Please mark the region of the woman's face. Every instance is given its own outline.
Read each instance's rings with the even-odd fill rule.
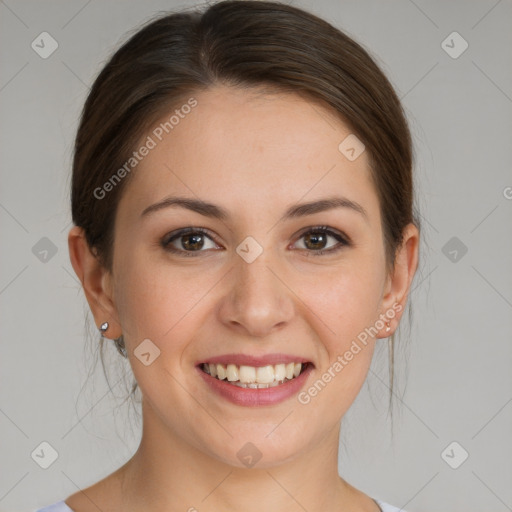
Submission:
[[[166,134],[159,123],[141,141],[152,147],[136,166],[120,202],[116,216],[112,286],[113,298],[133,370],[143,395],[145,428],[161,431],[214,458],[236,466],[251,464],[245,456],[261,457],[260,468],[295,458],[337,434],[340,419],[351,405],[365,380],[374,349],[375,337],[387,336],[379,316],[392,308],[387,275],[378,199],[371,181],[366,152],[338,146],[351,132],[326,110],[295,95],[255,95],[253,90],[218,87],[195,95],[197,106],[180,110],[181,114]],[[266,382],[284,378],[292,363],[304,363],[305,372],[295,379],[264,389],[242,387],[206,374],[201,363],[208,363],[223,376],[219,363],[236,365],[226,369],[229,378]],[[299,205],[343,198],[353,203],[327,208],[318,205],[296,209]],[[190,204],[209,203],[194,209],[178,204],[160,204],[171,197],[190,200]],[[177,235],[187,227],[194,233]],[[163,124],[172,112],[162,117]]]

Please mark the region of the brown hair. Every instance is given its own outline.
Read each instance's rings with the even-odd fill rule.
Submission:
[[[412,142],[405,115],[392,85],[365,49],[351,38],[325,21],[301,9],[276,2],[245,0],[228,0],[197,10],[167,14],[147,23],[116,51],[95,80],[83,109],[75,144],[71,188],[72,218],[75,224],[83,228],[89,245],[106,269],[112,271],[112,254],[116,208],[123,190],[130,178],[129,174],[111,189],[106,200],[98,199],[94,191],[103,186],[130,157],[140,139],[158,118],[194,94],[217,83],[241,88],[268,87],[277,91],[296,93],[327,106],[365,144],[372,177],[380,203],[387,269],[392,270],[396,252],[403,240],[403,227],[412,222],[419,228],[420,224],[413,205]],[[393,394],[394,336],[390,337],[390,387]],[[138,385],[134,381],[132,394]]]

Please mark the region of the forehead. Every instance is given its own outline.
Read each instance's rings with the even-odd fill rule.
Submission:
[[[123,194],[119,209],[129,206],[129,215],[139,214],[144,208],[169,194],[200,198],[234,208],[255,209],[278,208],[302,200],[311,200],[338,192],[365,205],[370,214],[378,205],[371,178],[366,151],[351,162],[339,149],[339,144],[351,134],[350,129],[326,107],[296,94],[219,86],[190,96],[194,101],[185,101],[162,116],[141,140],[138,147],[145,144],[153,147],[140,160]],[[191,109],[183,105],[194,105]]]

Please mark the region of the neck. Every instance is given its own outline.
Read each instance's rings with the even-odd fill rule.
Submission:
[[[247,512],[299,511],[318,512],[328,510],[375,511],[379,508],[369,498],[361,499],[364,495],[342,480],[337,473],[339,425],[309,451],[305,451],[291,461],[259,470],[257,465],[252,468],[238,468],[213,458],[174,435],[158,420],[148,405],[143,402],[143,434],[137,453],[120,469],[122,509],[128,512],[132,510],[151,510],[157,512],[176,510],[195,512],[243,510]]]

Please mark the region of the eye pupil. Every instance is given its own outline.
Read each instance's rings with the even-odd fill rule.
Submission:
[[[324,233],[315,232],[311,232],[306,235],[305,236],[305,245],[310,249],[320,249],[324,247],[325,247],[326,237]],[[313,247],[310,246],[310,242],[312,242],[313,246]],[[320,247],[317,245],[316,244],[320,244]]]
[[[200,249],[202,248],[204,244],[204,240],[202,240],[203,236],[202,234],[185,234],[187,235],[182,235],[182,245],[184,249],[194,249],[192,250]],[[194,241],[190,242],[190,240],[191,239]],[[195,245],[198,244],[199,246]]]

